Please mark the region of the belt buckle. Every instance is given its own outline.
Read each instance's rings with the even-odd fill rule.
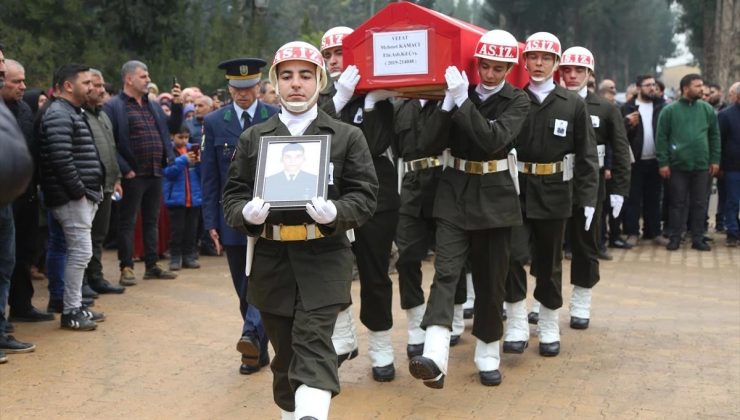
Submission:
[[[488,171],[489,173],[493,173],[498,172],[498,161],[496,160],[492,160],[487,162],[488,164]]]
[[[537,175],[550,175],[552,172],[551,165],[549,164],[537,164],[534,168],[534,173]]]
[[[466,161],[465,166],[465,172],[469,173],[474,174],[482,175],[484,173],[484,169],[483,164],[486,162],[470,161]]]
[[[280,241],[292,241],[307,240],[307,229],[305,225],[280,225]]]
[[[429,162],[429,166],[427,167],[437,167],[442,165],[439,158],[437,157],[433,158],[428,158],[427,161]]]

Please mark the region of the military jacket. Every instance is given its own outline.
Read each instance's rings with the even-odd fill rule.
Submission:
[[[202,147],[201,151],[202,211],[205,229],[217,229],[222,243],[227,246],[241,246],[246,245],[246,236],[242,233],[236,231],[229,226],[224,219],[221,197],[226,180],[228,172],[239,138],[243,131],[233,105],[228,105],[210,113],[204,118]],[[278,108],[259,101],[251,125],[259,124],[278,112]]]
[[[585,103],[581,97],[557,85],[541,104],[536,96],[524,88],[530,98],[529,114],[515,142],[519,162],[542,163],[561,162],[566,154],[575,153],[574,177],[568,181],[563,181],[563,173],[556,173],[548,175],[519,174],[523,210],[527,217],[534,219],[561,219],[570,217],[573,207],[595,207],[598,190],[598,161],[595,135]]]
[[[475,91],[475,86],[470,86],[467,99],[460,108],[455,108],[451,113],[442,111],[433,119],[439,126],[434,128],[439,133],[430,150],[436,149],[446,140],[452,156],[473,161],[485,161],[506,159],[512,144],[526,119],[529,106],[527,96],[520,90],[506,83],[502,90],[482,102]],[[522,223],[520,206],[513,180],[508,170],[481,175],[465,173],[456,169],[446,168],[442,173],[434,203],[434,217],[443,219],[466,230],[486,229],[518,225]]]
[[[629,192],[631,170],[629,144],[620,111],[616,106],[605,99],[589,91],[586,97],[587,108],[596,137],[597,145],[605,145],[607,149],[607,161],[604,168],[611,170],[612,174],[611,185],[612,193],[626,197]]]
[[[392,161],[384,154],[391,145],[394,134],[393,124],[394,116],[393,104],[386,100],[376,103],[374,109],[370,111],[364,110],[365,95],[354,95],[337,116],[332,98],[336,93],[335,86],[331,83],[319,96],[319,107],[337,119],[361,129],[367,142],[372,158],[379,184],[377,207],[376,211],[379,212],[398,209],[400,205],[396,169]]]
[[[439,156],[444,152],[444,145],[434,150],[429,150],[429,155],[423,148],[425,143],[424,138],[430,138],[438,135],[432,131],[434,124],[430,124],[431,119],[437,114],[439,102],[435,101],[429,101],[422,107],[419,100],[407,100],[402,102],[396,110],[395,123],[395,135],[394,148],[402,159],[406,162],[427,157]],[[442,167],[436,167],[410,172],[406,172],[403,177],[400,198],[400,213],[414,217],[420,217],[431,218],[434,199],[439,179],[442,173]]]
[[[371,217],[375,209],[378,185],[367,144],[360,130],[336,120],[319,109],[318,116],[307,128],[304,135],[331,135],[330,161],[333,172],[328,181],[328,197],[337,207],[337,219],[330,225],[319,225],[324,238],[302,241],[282,242],[259,238],[256,244],[247,297],[249,301],[262,311],[284,316],[293,316],[297,290],[300,291],[303,308],[310,310],[334,304],[345,304],[350,302],[352,255],[346,231],[360,226]],[[227,223],[238,231],[258,237],[265,226],[248,225],[241,214],[243,208],[253,196],[260,136],[290,136],[289,130],[275,115],[263,124],[251,127],[241,135],[223,194],[224,211]],[[315,224],[305,209],[297,210],[271,210],[265,223],[275,225]]]

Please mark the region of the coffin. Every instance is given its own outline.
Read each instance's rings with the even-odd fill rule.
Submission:
[[[444,75],[447,67],[453,65],[466,72],[471,84],[478,83],[475,50],[480,37],[488,30],[408,2],[391,3],[362,24],[343,39],[343,64],[347,66],[353,64],[358,67],[361,77],[356,92],[365,92],[377,89],[395,90],[407,97],[418,97],[437,99],[443,96],[446,85]],[[507,80],[515,86],[522,87],[527,83],[528,77],[523,65],[523,58],[520,53],[520,64],[515,66]],[[520,52],[525,45],[520,43]]]

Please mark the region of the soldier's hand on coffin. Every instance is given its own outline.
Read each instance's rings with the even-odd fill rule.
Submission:
[[[242,210],[242,214],[246,222],[252,225],[260,225],[264,223],[269,213],[270,205],[269,203],[265,203],[261,198],[255,197],[246,204]]]
[[[312,203],[306,203],[306,211],[313,220],[320,224],[328,225],[336,219],[337,215],[337,208],[331,200],[326,200],[322,197],[313,197]]]
[[[349,65],[342,73],[335,84],[337,92],[333,99],[336,112],[339,113],[353,96],[355,88],[359,82],[360,78],[359,71],[355,65]]]
[[[445,90],[445,94],[444,99],[441,106],[442,111],[448,112],[452,110],[455,105],[455,102],[449,90]]]
[[[445,77],[448,88],[457,106],[460,108],[468,97],[468,92],[469,82],[467,76],[463,70],[462,74],[455,66],[451,66],[446,69]]]
[[[365,98],[364,109],[369,110],[373,110],[376,103],[390,98],[396,97],[399,93],[389,90],[380,89],[368,92]]]

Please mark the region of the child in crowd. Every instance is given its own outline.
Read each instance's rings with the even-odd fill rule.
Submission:
[[[170,270],[178,270],[182,267],[187,268],[200,268],[196,246],[201,203],[200,158],[200,144],[189,144],[190,132],[184,123],[178,132],[171,135],[173,149],[177,158],[164,171],[164,186],[163,191],[165,204],[168,209],[171,229],[170,248],[171,260],[169,266]]]

